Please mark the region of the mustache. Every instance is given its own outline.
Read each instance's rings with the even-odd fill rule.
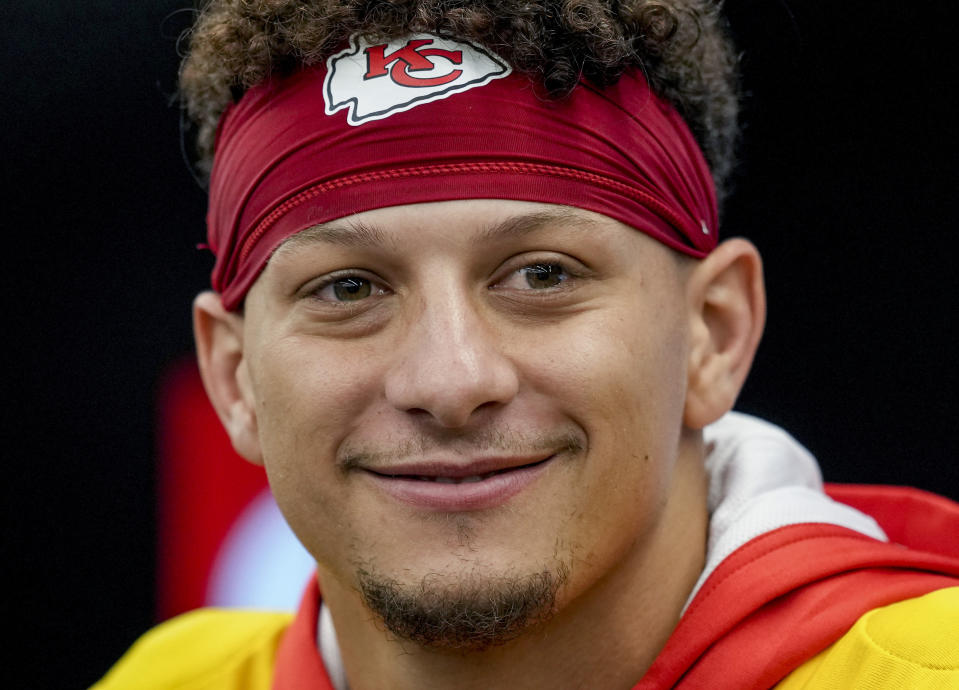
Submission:
[[[516,455],[555,454],[560,452],[579,453],[587,446],[582,433],[572,428],[557,430],[550,432],[522,432],[506,427],[481,429],[467,434],[421,433],[406,437],[374,444],[345,442],[337,452],[336,464],[344,472],[357,468],[386,467],[419,458],[437,450],[457,456],[478,456],[496,453]]]

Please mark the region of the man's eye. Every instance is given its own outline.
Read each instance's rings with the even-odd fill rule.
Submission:
[[[519,269],[518,273],[523,279],[526,286],[533,289],[546,289],[556,287],[568,279],[570,275],[562,265],[554,263],[536,263]]]
[[[332,302],[356,302],[367,298],[374,294],[380,294],[382,290],[375,287],[370,280],[356,276],[348,276],[333,280],[321,287],[314,293],[316,297],[322,300]]]

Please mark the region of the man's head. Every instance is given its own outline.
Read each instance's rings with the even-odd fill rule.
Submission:
[[[396,205],[355,201],[351,211],[273,238],[259,212],[217,246],[232,257],[221,274],[228,300],[207,292],[196,301],[195,319],[201,367],[211,398],[241,455],[265,465],[277,501],[297,535],[317,560],[321,584],[341,634],[369,622],[356,612],[371,609],[396,635],[428,646],[481,648],[512,639],[535,623],[606,610],[613,592],[672,610],[678,605],[655,585],[669,579],[694,580],[702,561],[706,518],[700,429],[730,409],[749,367],[762,327],[764,309],[759,258],[749,243],[698,244],[716,212],[708,178],[685,172],[698,167],[672,139],[632,152],[634,132],[624,126],[623,156],[637,160],[636,195],[608,183],[608,160],[576,182],[605,189],[599,200],[581,209],[554,200],[545,184],[546,203],[504,190],[500,198],[483,198],[460,185],[451,200],[423,203],[417,189],[396,186]],[[339,203],[334,182],[305,197],[306,179],[290,172],[286,197],[303,204]],[[472,102],[455,94],[414,109],[423,118]],[[255,95],[282,117],[286,80]],[[265,218],[292,212],[293,204],[269,202]],[[569,163],[548,160],[546,179],[565,184],[556,171]],[[330,105],[325,110],[348,132],[347,114]],[[266,172],[241,185],[244,204]],[[262,260],[253,261],[261,237],[272,238]],[[685,135],[665,115],[663,126],[680,142]],[[231,137],[247,123],[234,120],[221,130]],[[384,174],[372,163],[387,191],[396,174]],[[229,290],[250,264],[241,293]],[[441,184],[432,168],[421,184]],[[338,138],[324,135],[335,158]],[[517,157],[536,146],[515,146]],[[637,218],[631,227],[615,217]],[[243,299],[242,314],[230,310]],[[468,98],[483,98],[480,86]]]

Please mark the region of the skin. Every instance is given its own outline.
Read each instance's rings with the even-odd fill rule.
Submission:
[[[645,235],[598,214],[549,205],[497,200],[467,200],[372,210],[307,231],[279,248],[248,295],[243,316],[226,312],[214,292],[198,296],[194,309],[200,367],[211,398],[239,453],[267,470],[277,502],[296,534],[316,559],[324,602],[331,608],[351,688],[629,687],[640,678],[665,643],[704,562],[707,521],[701,429],[731,408],[748,370],[762,330],[765,309],[759,256],[750,243],[728,240],[703,261],[687,260]],[[543,571],[569,570],[550,618],[512,641],[483,651],[450,650],[404,642],[383,629],[356,591],[357,568],[371,569],[410,588],[424,582],[450,593]],[[401,463],[433,458],[452,463],[489,456],[547,460],[535,480],[502,504],[478,510],[439,511],[405,503],[384,492],[370,473]]]

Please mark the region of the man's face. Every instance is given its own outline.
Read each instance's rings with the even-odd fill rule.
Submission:
[[[537,605],[561,608],[618,569],[637,566],[674,490],[685,397],[688,330],[683,270],[671,251],[643,234],[600,215],[543,204],[475,199],[368,211],[303,233],[280,247],[247,297],[243,327],[244,367],[254,405],[261,453],[278,503],[298,537],[318,561],[321,584],[374,591],[384,584],[405,595],[464,601],[545,578],[556,597]]]

